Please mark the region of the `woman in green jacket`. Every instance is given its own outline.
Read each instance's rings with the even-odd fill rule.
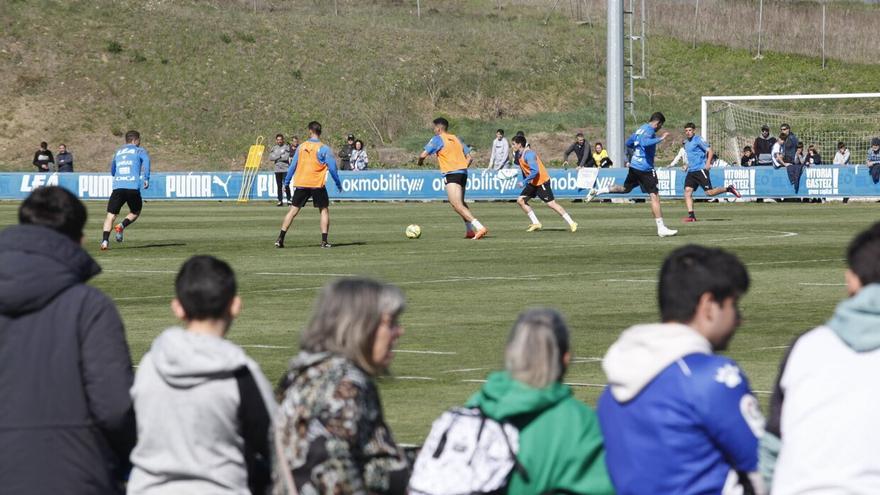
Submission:
[[[603,440],[595,412],[591,408],[574,398],[569,387],[561,382],[571,358],[568,330],[559,312],[547,309],[534,309],[522,313],[512,329],[505,352],[505,371],[492,373],[483,387],[467,403],[467,407],[479,407],[485,415],[499,421],[509,421],[520,429],[518,460],[527,473],[527,480],[515,471],[506,492],[511,495],[526,494],[535,495],[549,493],[600,494],[613,494],[613,489],[606,469]]]

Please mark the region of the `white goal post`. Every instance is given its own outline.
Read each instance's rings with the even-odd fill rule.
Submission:
[[[778,135],[780,123],[790,123],[793,131],[805,145],[815,144],[822,157],[822,162],[831,164],[838,142],[845,142],[852,154],[851,163],[859,163],[863,160],[872,137],[880,136],[880,113],[873,110],[880,99],[880,93],[851,93],[843,94],[755,95],[717,96],[702,96],[701,101],[701,133],[713,146],[719,156],[732,163],[738,163],[742,148],[752,144],[762,125],[770,125],[772,135]],[[875,99],[870,105],[863,100]]]

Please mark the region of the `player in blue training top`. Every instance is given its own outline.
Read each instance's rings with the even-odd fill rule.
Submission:
[[[132,130],[125,134],[125,144],[117,150],[110,164],[110,173],[113,178],[113,190],[107,206],[107,215],[104,222],[100,248],[103,252],[109,248],[109,237],[112,226],[123,205],[128,204],[129,214],[115,228],[115,237],[117,242],[123,242],[123,231],[140,216],[143,203],[140,191],[141,184],[145,190],[149,188],[150,170],[150,159],[145,149],[140,146],[140,135],[138,131]]]
[[[696,222],[694,207],[693,194],[697,187],[702,188],[706,196],[712,197],[725,193],[729,193],[740,199],[741,195],[732,184],[724,187],[713,188],[709,172],[713,156],[713,151],[709,143],[701,136],[696,133],[696,125],[690,121],[684,128],[686,137],[682,143],[687,157],[687,164],[683,167],[687,172],[684,184],[685,201],[688,213],[683,222]]]
[[[746,268],[734,255],[719,249],[688,245],[673,251],[662,264],[659,285],[659,304],[663,323],[634,326],[625,331],[609,349],[602,363],[609,385],[599,398],[597,409],[604,438],[608,471],[618,495],[668,494],[765,494],[758,468],[758,444],[764,428],[764,419],[744,373],[732,359],[713,353],[726,348],[741,320],[737,302],[750,286]]]
[[[650,196],[652,212],[655,219],[658,237],[674,236],[678,230],[667,229],[663,221],[658,186],[658,181],[654,167],[654,160],[657,144],[667,138],[670,133],[666,132],[658,138],[655,133],[660,130],[665,122],[665,117],[661,112],[656,112],[651,115],[649,122],[644,124],[626,140],[626,147],[634,150],[630,161],[629,170],[623,186],[618,185],[604,186],[598,189],[594,188],[588,192],[586,200],[588,202],[598,195],[612,193],[628,193],[638,186]]]

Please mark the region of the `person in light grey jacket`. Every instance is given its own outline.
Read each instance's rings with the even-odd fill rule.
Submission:
[[[277,196],[277,206],[283,206],[283,197],[282,192],[286,193],[287,202],[290,203],[291,195],[289,187],[284,187],[283,183],[290,164],[291,154],[291,146],[285,142],[283,134],[276,134],[276,143],[271,149],[269,155],[269,159],[274,165],[274,170],[276,182]]]
[[[503,129],[498,129],[496,132],[496,137],[492,143],[492,149],[488,169],[497,171],[506,167],[511,164],[510,148],[510,144],[506,137]]]
[[[194,256],[184,264],[176,278],[176,296],[171,305],[176,316],[185,322],[186,329],[175,327],[164,331],[154,342],[141,361],[131,391],[137,424],[138,441],[131,455],[133,467],[127,489],[129,494],[169,494],[196,493],[254,494],[267,492],[271,482],[270,428],[277,405],[272,397],[271,387],[258,366],[242,349],[224,338],[241,307],[234,275],[228,264],[210,256]]]
[[[369,161],[366,149],[364,148],[364,144],[362,140],[359,139],[355,141],[353,149],[350,156],[350,162],[352,170],[357,171],[362,171],[367,169]]]

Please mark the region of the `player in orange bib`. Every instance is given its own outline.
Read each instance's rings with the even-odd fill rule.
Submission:
[[[275,243],[276,248],[283,248],[286,234],[294,219],[307,202],[311,198],[315,207],[320,210],[320,225],[322,238],[321,248],[331,248],[328,238],[330,222],[329,209],[329,197],[325,186],[328,172],[335,183],[338,191],[342,192],[342,185],[338,175],[336,162],[332,152],[329,147],[320,141],[322,130],[321,124],[315,120],[307,124],[310,138],[306,141],[299,145],[293,157],[284,181],[284,186],[288,188],[292,179],[295,187],[290,203],[290,208],[283,221],[279,236]]]
[[[518,163],[521,169],[523,178],[521,183],[525,185],[516,201],[528,216],[531,222],[526,232],[533,232],[543,228],[528,201],[533,198],[538,197],[550,208],[559,214],[568,224],[571,231],[576,233],[578,226],[563,207],[556,202],[551,186],[549,173],[535,151],[530,149],[526,149],[527,142],[525,136],[514,136],[512,146],[515,154],[519,156]]]
[[[431,155],[436,155],[439,168],[444,178],[445,187],[450,205],[462,218],[466,227],[466,238],[477,240],[482,238],[488,233],[488,229],[477,220],[470,211],[465,201],[465,194],[468,176],[468,168],[472,160],[469,147],[461,142],[458,137],[447,132],[449,124],[445,118],[438,118],[433,121],[435,135],[425,147],[418,160],[418,165],[421,166],[426,158]]]

